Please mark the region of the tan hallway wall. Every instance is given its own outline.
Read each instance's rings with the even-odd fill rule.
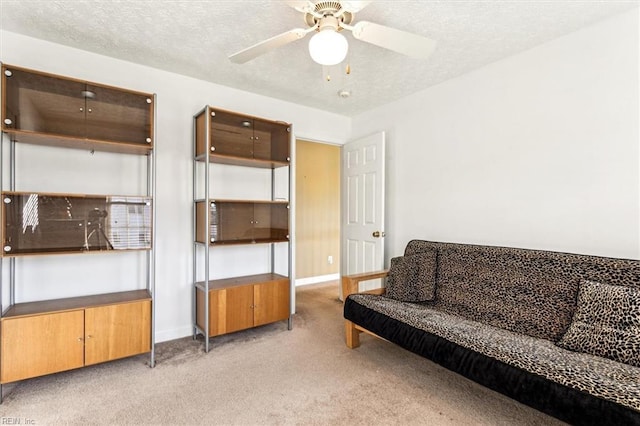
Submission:
[[[296,278],[300,279],[340,273],[340,147],[332,145],[296,140]],[[332,264],[328,262],[329,255],[334,259]]]

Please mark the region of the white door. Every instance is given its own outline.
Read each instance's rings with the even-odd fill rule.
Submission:
[[[344,144],[342,152],[342,262],[342,274],[347,275],[384,269],[384,256],[385,164],[385,133],[381,132]],[[379,286],[379,280],[362,283],[360,290],[366,290]]]

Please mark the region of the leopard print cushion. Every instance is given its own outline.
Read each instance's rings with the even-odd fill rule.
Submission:
[[[562,271],[563,264],[556,262],[549,262],[534,256],[524,256],[514,253],[497,253],[490,250],[471,250],[466,248],[442,249],[438,270],[438,304],[446,312],[512,331],[535,337],[558,340],[566,330],[572,318],[579,281],[566,278]]]
[[[495,327],[445,312],[432,305],[397,301],[383,296],[358,294],[349,296],[356,303],[417,328],[446,339],[468,349],[475,351],[560,384],[640,411],[640,368],[589,354],[574,352],[558,347],[554,342]]]
[[[437,253],[434,249],[425,252],[391,259],[391,263],[389,273],[386,284],[386,293],[388,297],[401,301],[416,302],[432,301],[435,297],[436,284]]]
[[[566,349],[604,357],[617,361],[640,367],[640,290],[622,286],[612,285],[589,281],[581,282],[578,298],[578,305],[571,324],[567,332],[557,344]]]

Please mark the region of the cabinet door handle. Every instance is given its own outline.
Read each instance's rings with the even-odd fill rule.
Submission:
[[[93,338],[93,336],[91,335],[87,335],[86,338],[87,340]]]
[[[80,342],[84,341],[84,338],[82,337],[78,337],[78,341]]]

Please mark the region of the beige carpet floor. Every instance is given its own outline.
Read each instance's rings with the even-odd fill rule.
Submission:
[[[289,331],[283,322],[212,339],[212,350],[205,355],[202,341],[188,338],[157,344],[157,366],[151,370],[145,364],[149,360],[146,355],[24,381],[3,386],[4,401],[0,408],[0,423],[47,425],[54,424],[112,424],[311,425],[550,425],[562,424],[554,419],[472,382],[387,342],[363,335],[361,348],[352,351],[345,346],[343,337],[342,306],[337,297],[337,283],[299,287],[293,330]]]

